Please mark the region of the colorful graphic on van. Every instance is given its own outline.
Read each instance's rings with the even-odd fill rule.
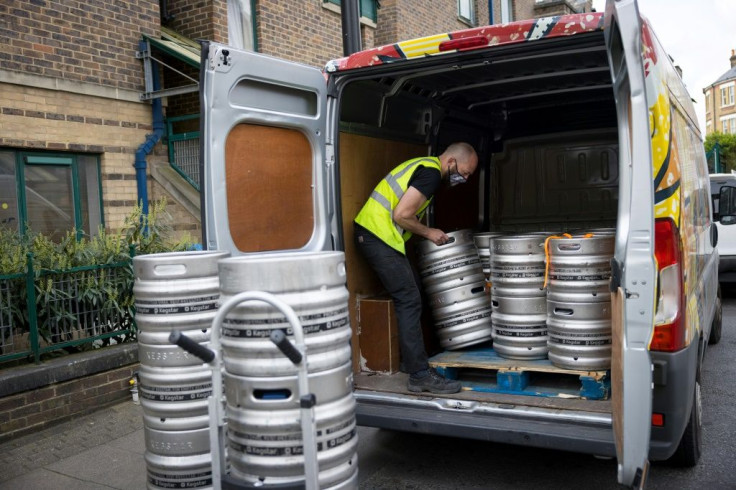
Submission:
[[[657,53],[657,43],[653,42],[651,31],[648,23],[645,20],[642,24],[642,53],[646,82],[647,101],[654,101],[649,108],[649,123],[651,134],[651,145],[654,188],[654,219],[667,217],[672,218],[676,225],[680,227],[681,185],[680,165],[678,154],[673,148],[671,108],[666,84],[662,77],[665,76],[663,67],[658,66],[658,62],[664,58],[661,53]]]
[[[415,39],[365,50],[327,63],[325,71],[329,73],[363,67],[396,62],[403,60],[464,50],[480,49],[491,46],[517,43],[603,30],[603,13],[594,12],[582,15],[576,14],[525,20],[506,24],[497,24]]]

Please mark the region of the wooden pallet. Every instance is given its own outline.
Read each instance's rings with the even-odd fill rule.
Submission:
[[[428,363],[447,378],[460,380],[465,391],[488,392],[547,397],[580,398],[595,400],[608,399],[610,392],[610,371],[592,371],[563,369],[555,366],[547,359],[541,360],[515,360],[502,358],[490,346],[460,351],[446,351],[430,358]]]

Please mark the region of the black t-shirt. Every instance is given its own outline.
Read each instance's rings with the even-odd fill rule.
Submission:
[[[419,191],[428,199],[432,197],[439,187],[441,183],[441,172],[437,169],[424,166],[420,166],[413,174],[409,182],[409,186],[416,188]]]

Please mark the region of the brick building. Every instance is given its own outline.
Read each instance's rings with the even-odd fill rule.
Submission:
[[[228,0],[118,0],[10,0],[0,3],[0,201],[0,223],[14,229],[26,222],[35,230],[56,236],[75,227],[93,235],[100,225],[109,230],[118,230],[143,192],[149,201],[167,196],[175,230],[190,233],[196,241],[201,233],[197,184],[199,110],[198,89],[198,39],[228,43]],[[363,48],[478,25],[579,11],[590,11],[590,0],[380,0],[359,0],[361,11],[361,36]],[[342,56],[340,0],[243,0],[243,44],[258,52],[319,67],[328,60]],[[176,172],[168,164],[178,164]]]
[[[730,69],[709,86],[702,90],[705,95],[706,125],[706,134],[717,132],[732,134],[736,134],[736,113],[735,94],[734,96],[736,81],[736,50],[732,50],[730,60]]]

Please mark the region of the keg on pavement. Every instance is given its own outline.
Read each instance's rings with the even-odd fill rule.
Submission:
[[[490,298],[484,294],[485,278],[472,232],[468,229],[447,233],[451,241],[439,246],[427,239],[418,245],[418,266],[424,289],[429,298],[437,334],[442,347],[449,350],[455,350],[482,343],[491,339],[491,315]]]
[[[305,458],[303,446],[297,380],[295,376],[245,377],[224,373],[228,419],[228,452],[232,478],[252,483],[273,484],[292,483],[303,478]],[[341,366],[309,375],[309,389],[316,396],[315,417],[320,488],[339,488],[357,478],[357,430],[355,416],[355,402],[352,392],[352,364],[345,364]]]
[[[179,252],[144,255],[133,258],[135,277],[134,290],[139,348],[139,391],[144,420],[145,454],[148,476],[148,488],[206,488],[212,485],[207,398],[212,392],[211,369],[199,359],[169,342],[168,337],[172,329],[180,330],[195,341],[204,345],[209,344],[211,323],[216,313],[219,296],[218,261],[230,255],[226,252]]]
[[[549,358],[556,366],[568,369],[602,370],[611,367],[611,311],[609,285],[611,274],[610,261],[614,254],[615,234],[606,232],[569,237],[551,237],[547,244],[549,260],[547,305],[549,336]]]
[[[491,241],[491,272],[493,307],[492,317],[494,350],[502,357],[514,359],[541,359],[547,356],[546,293],[544,286],[545,261],[544,246],[545,237],[541,234],[494,237]]]
[[[313,252],[309,253],[281,253],[258,257],[244,256],[222,260],[219,264],[221,295],[223,302],[243,291],[263,291],[271,293],[293,309],[303,327],[307,356],[307,373],[310,392],[316,394],[315,417],[318,438],[319,488],[344,488],[357,484],[357,439],[350,345],[351,331],[349,316],[344,253],[340,252]],[[292,484],[304,480],[304,453],[300,423],[297,367],[282,354],[269,339],[271,331],[279,329],[292,336],[290,324],[281,312],[269,304],[257,301],[247,301],[237,306],[224,318],[220,338],[224,368],[223,381],[226,394],[227,442],[232,477],[251,483],[274,484]]]
[[[344,252],[314,252],[310,253],[283,253],[258,257],[235,257],[221,261],[219,271],[222,303],[243,291],[265,291],[273,294],[293,308],[303,326],[310,373],[338,366],[351,362],[350,340],[352,333],[349,320],[348,303],[349,294],[345,285],[346,277]],[[285,317],[270,305],[260,302],[249,302],[235,308],[223,321],[221,340],[224,368],[230,373],[246,376],[269,376],[295,374],[298,370],[268,339],[273,330],[280,329],[291,335],[291,328]]]

